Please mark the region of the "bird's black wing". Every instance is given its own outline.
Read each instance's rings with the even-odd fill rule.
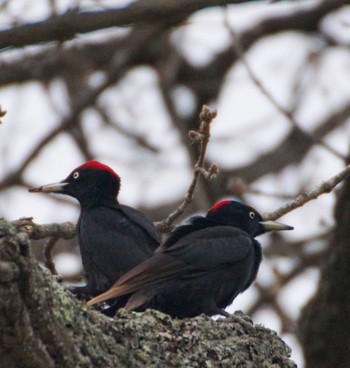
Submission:
[[[89,287],[92,293],[99,293],[109,288],[118,278],[153,254],[154,249],[158,246],[158,242],[153,238],[139,225],[132,221],[118,208],[97,207],[84,213],[79,220],[79,224],[78,228],[81,253],[85,271]]]
[[[186,264],[180,260],[176,260],[175,258],[162,254],[155,254],[155,255],[141,263],[124,275],[108,290],[90,300],[87,304],[88,306],[117,297],[131,293],[149,285],[162,282],[172,278],[178,275],[182,275],[186,270]]]
[[[151,221],[141,212],[131,207],[124,205],[119,205],[119,207],[128,218],[137,225],[142,227],[155,242],[159,244],[161,240],[161,236],[159,232]]]
[[[254,252],[254,240],[241,230],[226,226],[217,226],[196,231],[183,237],[171,247],[166,249],[162,252],[156,254],[133,269],[123,276],[113,285],[111,289],[95,298],[94,298],[87,304],[90,305],[139,290],[145,287],[166,281],[176,277],[187,278],[197,277],[202,274],[211,272],[220,269],[229,265],[233,265]]]
[[[192,270],[203,271],[212,271],[238,262],[254,252],[254,240],[247,234],[239,229],[228,226],[217,226],[199,230],[182,238],[174,245],[164,250],[164,254],[180,259],[188,265]]]

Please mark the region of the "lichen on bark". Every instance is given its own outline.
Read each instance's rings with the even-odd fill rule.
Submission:
[[[253,325],[248,317],[240,312],[226,319],[215,320],[205,316],[181,320],[172,319],[167,315],[151,310],[141,313],[128,313],[121,309],[113,320],[88,309],[72,295],[33,258],[30,249],[30,244],[25,233],[2,220],[0,228],[0,368],[83,367],[227,367],[291,368],[296,366],[290,359],[290,349],[274,332],[260,325]]]

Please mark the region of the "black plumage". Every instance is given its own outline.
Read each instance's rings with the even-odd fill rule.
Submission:
[[[111,287],[121,276],[134,267],[151,256],[160,242],[160,235],[152,223],[147,217],[137,210],[119,203],[117,199],[120,188],[120,178],[111,168],[96,161],[90,161],[74,169],[71,174],[60,183],[50,184],[29,190],[35,192],[51,192],[69,195],[77,199],[80,203],[81,211],[77,226],[77,232],[83,265],[89,294],[93,296],[102,293]]]
[[[192,317],[204,313],[208,315],[222,314],[227,315],[224,310],[236,297],[250,286],[256,277],[262,258],[261,245],[253,238],[270,230],[289,230],[293,228],[273,221],[264,221],[259,213],[254,209],[239,202],[226,200],[219,202],[211,208],[205,217],[201,216],[192,217],[188,223],[175,229],[167,240],[158,248],[153,256],[137,266],[122,277],[118,281],[111,289],[99,296],[92,299],[88,305],[126,294],[132,294],[125,307],[129,311],[135,310],[141,311],[147,308],[153,308],[178,318]]]

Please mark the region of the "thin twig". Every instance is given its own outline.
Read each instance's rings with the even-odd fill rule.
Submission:
[[[52,275],[58,275],[58,273],[56,269],[55,264],[53,260],[53,256],[52,251],[55,245],[59,238],[60,237],[50,237],[46,242],[44,246],[44,252],[43,250],[44,256],[44,262],[45,266],[49,269]]]
[[[7,111],[3,110],[1,104],[0,106],[0,124],[2,124],[2,122],[1,118],[2,118],[6,115]]]
[[[275,192],[276,193],[270,193],[256,189],[251,188],[242,178],[235,177],[230,179],[229,180],[227,184],[227,193],[236,197],[241,198],[246,194],[248,194],[267,197],[273,198],[277,198],[285,200],[295,199],[295,195],[288,194]]]
[[[337,185],[345,179],[350,176],[350,164],[346,168],[333,177],[322,183],[314,189],[308,192],[303,193],[293,200],[291,202],[287,203],[275,211],[265,214],[264,217],[267,220],[274,220],[292,211],[293,210],[302,206],[308,202],[317,198],[321,195],[327,193],[331,192]]]
[[[107,125],[118,132],[118,133],[135,142],[138,146],[143,148],[149,151],[154,154],[159,153],[159,149],[154,145],[147,141],[143,134],[136,133],[123,127],[119,124],[106,107],[101,106],[99,103],[95,103],[94,107],[96,111]],[[130,115],[133,112],[129,111]]]
[[[327,250],[324,249],[316,253],[310,254],[305,254],[298,258],[299,260],[290,271],[286,273],[282,273],[278,270],[274,270],[275,280],[274,284],[267,286],[263,286],[257,282],[255,283],[255,287],[258,292],[258,297],[250,307],[247,312],[248,315],[253,315],[258,312],[261,306],[272,306],[274,310],[280,318],[282,324],[281,329],[282,331],[286,332],[295,330],[294,323],[285,312],[284,308],[281,307],[278,300],[279,291],[298,276],[302,274],[307,269],[311,267],[317,267],[327,254]]]
[[[200,147],[200,151],[199,156],[194,168],[192,181],[187,192],[184,200],[176,210],[169,214],[167,218],[157,223],[156,225],[159,231],[163,232],[167,232],[171,230],[171,225],[176,218],[180,216],[191,201],[192,201],[197,183],[200,176],[210,179],[218,173],[218,168],[216,164],[211,165],[208,170],[204,168],[204,163],[206,151],[210,138],[210,127],[213,120],[217,115],[216,111],[212,111],[205,105],[203,105],[202,110],[199,116],[200,118],[200,125],[198,131],[190,131],[189,135],[192,140],[199,143]]]
[[[322,140],[314,136],[307,131],[302,129],[301,125],[294,116],[293,112],[283,107],[272,95],[261,81],[255,74],[246,59],[243,51],[236,33],[232,27],[230,26],[226,12],[225,14],[224,23],[233,41],[234,46],[240,59],[252,81],[260,91],[265,98],[276,108],[276,110],[288,120],[292,126],[303,134],[311,139],[311,140],[327,150],[337,157],[344,161],[346,160],[345,156],[340,153],[335,149]]]

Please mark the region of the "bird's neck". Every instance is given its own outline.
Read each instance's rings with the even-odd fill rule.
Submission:
[[[163,244],[162,248],[169,248],[172,244],[176,243],[179,239],[195,231],[208,227],[220,225],[206,219],[205,217],[201,216],[194,216],[189,219],[189,222],[183,225],[181,225],[177,227],[170,233],[168,238],[167,239]]]
[[[86,210],[97,207],[114,207],[119,204],[117,199],[112,197],[110,198],[92,197],[88,197],[90,198],[86,198],[78,199],[79,202],[82,210]]]

